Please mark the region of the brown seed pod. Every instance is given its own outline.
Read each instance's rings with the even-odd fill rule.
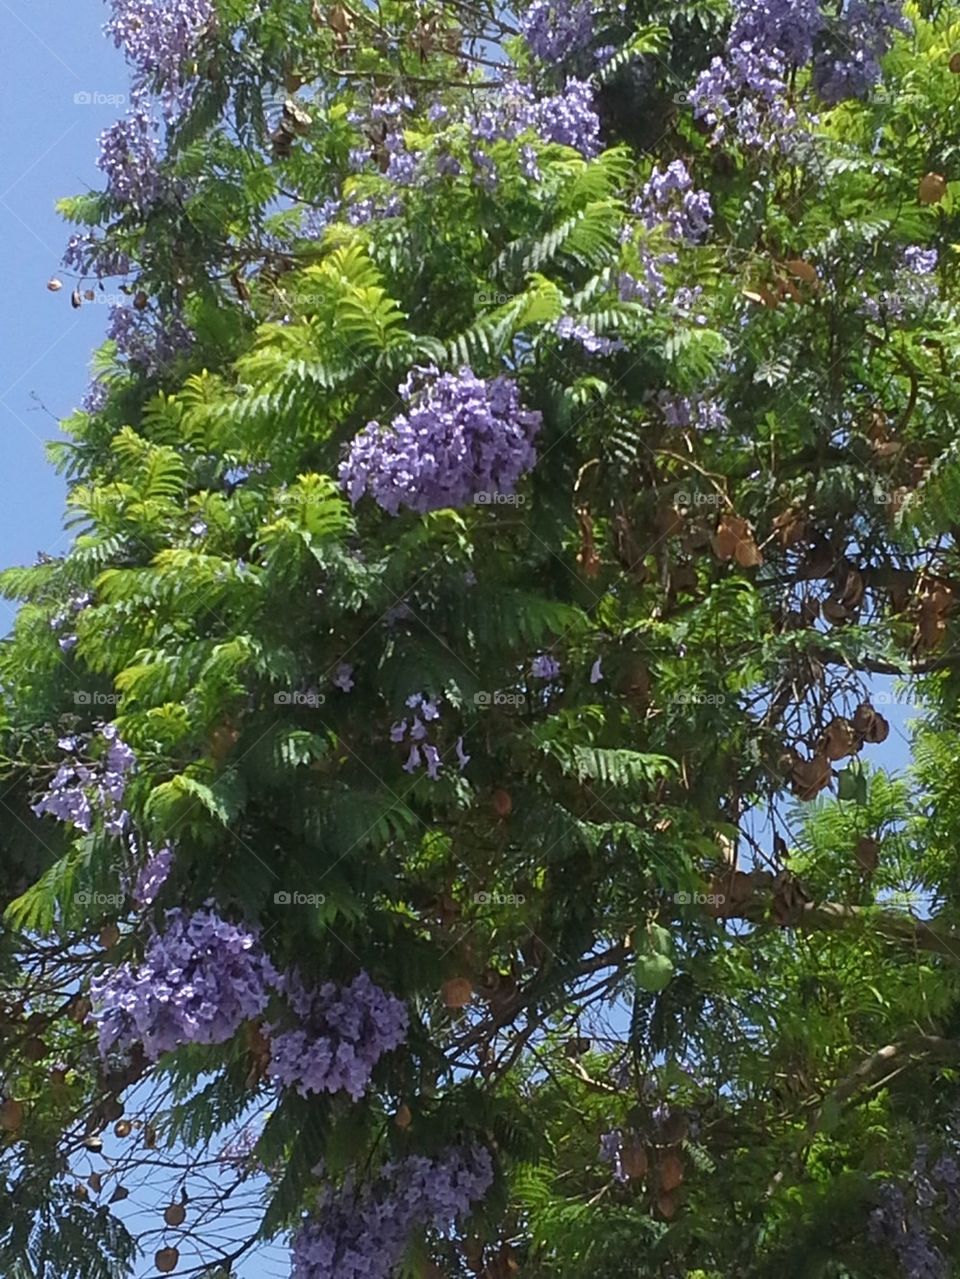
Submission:
[[[10,1132],[16,1132],[22,1124],[25,1114],[23,1103],[12,1098],[8,1098],[0,1104],[0,1129]]]
[[[856,753],[859,748],[859,737],[855,723],[843,717],[835,717],[827,726],[822,736],[818,749],[829,761],[836,761]]]
[[[92,1010],[92,1005],[90,999],[85,996],[78,996],[71,1001],[66,1010],[67,1017],[76,1024],[81,1024],[89,1015]]]
[[[448,1008],[457,1009],[463,1008],[470,1002],[473,992],[473,987],[470,980],[463,977],[450,979],[443,984],[441,992],[444,1003]]]
[[[930,172],[921,179],[918,186],[918,198],[922,204],[937,204],[943,199],[947,189],[946,179],[941,174]]]
[[[503,789],[498,789],[493,792],[491,800],[494,811],[499,818],[506,818],[511,814],[513,805],[511,796],[509,792]]]
[[[630,1180],[640,1179],[646,1175],[649,1165],[649,1160],[646,1150],[636,1137],[623,1144],[621,1159],[621,1164],[624,1172]]]
[[[37,1062],[47,1056],[50,1050],[45,1041],[38,1037],[31,1037],[24,1041],[22,1052],[24,1056],[28,1061]]]
[[[54,277],[47,281],[47,289],[52,292],[60,291],[63,287],[62,281]]]
[[[129,1192],[126,1187],[118,1184],[114,1190],[108,1202],[112,1204],[123,1201],[129,1197]]]
[[[120,931],[116,924],[111,923],[104,926],[101,930],[98,938],[100,946],[106,950],[112,949],[116,945],[120,938]]]
[[[661,1190],[668,1193],[679,1187],[684,1179],[684,1170],[682,1158],[676,1151],[671,1150],[664,1155],[659,1164],[658,1179]]]
[[[397,1127],[402,1130],[408,1129],[412,1122],[412,1113],[409,1106],[403,1102],[394,1115],[394,1122]]]
[[[155,1255],[155,1264],[158,1272],[166,1274],[174,1271],[179,1261],[179,1253],[177,1249],[172,1247],[159,1250]]]
[[[859,839],[855,848],[855,858],[862,871],[867,874],[871,874],[878,866],[880,844],[874,839],[865,835]]]
[[[124,1138],[130,1135],[132,1131],[132,1125],[129,1120],[119,1120],[114,1126],[113,1131],[115,1136],[119,1138]]]
[[[183,1205],[179,1203],[175,1203],[168,1206],[164,1212],[164,1220],[167,1225],[171,1227],[178,1227],[184,1222],[186,1215],[186,1211]]]
[[[149,301],[148,296],[145,291],[140,290],[134,295],[133,306],[136,310],[141,311],[146,309]]]
[[[678,1203],[677,1197],[671,1194],[663,1193],[657,1197],[657,1208],[661,1216],[667,1220],[671,1220],[676,1214]]]

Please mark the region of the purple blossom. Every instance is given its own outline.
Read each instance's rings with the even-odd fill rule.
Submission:
[[[730,425],[721,402],[701,397],[690,397],[678,395],[669,391],[661,391],[655,399],[667,426],[675,429],[722,430]]]
[[[99,278],[106,276],[125,275],[131,271],[131,262],[129,257],[118,249],[108,240],[99,236],[93,231],[73,233],[69,238],[62,260],[63,266],[83,276],[93,273]]]
[[[123,963],[95,980],[91,987],[99,1029],[99,1045],[102,1056],[114,1049],[125,1050],[140,1041],[149,1060],[188,1043],[217,1044],[228,1041],[244,1021],[261,1014],[267,1005],[269,988],[278,986],[279,978],[268,958],[261,951],[256,933],[224,920],[210,907],[188,915],[179,908],[166,912],[164,932],[151,935],[141,964]]]
[[[847,99],[865,98],[881,78],[881,60],[891,47],[895,31],[909,32],[911,27],[896,0],[848,0],[841,10],[831,37],[818,52],[814,60],[813,85],[821,99],[831,105]]]
[[[747,40],[728,48],[725,58],[715,57],[709,67],[702,72],[689,96],[694,115],[711,127],[711,145],[718,145],[730,138],[748,148],[761,149],[776,145],[784,152],[792,150],[798,141],[797,115],[789,103],[784,62],[774,51],[765,50],[754,42]]]
[[[129,775],[135,771],[137,763],[135,753],[118,735],[115,725],[105,725],[94,739],[82,739],[95,747],[90,762],[85,764],[77,757],[80,740],[76,737],[61,740],[73,743],[63,748],[75,758],[61,764],[51,782],[49,789],[31,809],[38,816],[48,814],[88,834],[98,819],[107,835],[121,835],[129,825],[130,814],[122,805]]]
[[[611,1163],[615,1180],[623,1182],[627,1180],[627,1175],[624,1170],[622,1162],[623,1150],[623,1132],[619,1128],[601,1135],[599,1157],[604,1162]]]
[[[531,667],[531,674],[536,678],[551,680],[558,677],[561,669],[559,661],[547,654],[540,654],[534,658]]]
[[[562,318],[555,324],[555,330],[560,338],[578,343],[587,354],[609,355],[624,349],[624,343],[620,340],[598,336],[586,323],[578,323],[571,317],[567,316]]]
[[[153,118],[142,94],[136,94],[127,115],[103,132],[99,139],[100,153],[96,164],[107,178],[107,191],[118,203],[129,204],[142,211],[150,207],[160,196],[163,186],[159,170],[158,122]]]
[[[533,0],[521,19],[522,32],[534,56],[545,63],[553,65],[584,48],[591,40],[593,33],[592,5],[589,0]]]
[[[674,160],[662,174],[656,165],[632,209],[648,228],[665,224],[672,239],[693,243],[702,240],[709,230],[713,212],[708,191],[694,189],[693,180],[683,160]]]
[[[350,663],[341,662],[336,668],[332,680],[332,684],[336,687],[344,692],[349,693],[354,688],[353,671],[353,667]]]
[[[521,409],[516,383],[502,376],[484,382],[465,367],[457,375],[442,374],[434,366],[414,369],[399,391],[409,410],[395,417],[387,429],[373,421],[353,440],[347,460],[341,465],[339,475],[354,504],[368,491],[383,509],[394,516],[404,505],[417,512],[469,505],[477,491],[512,494],[521,476],[532,467],[537,457],[532,442],[542,423],[539,412]]]
[[[470,762],[471,756],[465,752],[463,744],[463,736],[457,738],[455,749],[460,770],[463,771]]]
[[[148,848],[148,856],[139,873],[133,892],[133,899],[141,906],[148,906],[152,905],[170,874],[174,858],[172,848],[165,846],[155,852]]]
[[[604,679],[601,667],[601,657],[595,659],[591,669],[589,679],[590,684],[596,684]]]
[[[415,1156],[386,1164],[372,1181],[360,1187],[350,1175],[341,1187],[326,1189],[314,1214],[302,1226],[293,1240],[293,1279],[392,1279],[416,1228],[446,1229],[466,1216],[472,1205],[485,1195],[493,1180],[493,1166],[489,1153],[479,1146],[463,1149],[454,1148],[435,1158]]]
[[[162,314],[148,309],[140,310],[132,307],[116,306],[111,309],[107,327],[107,336],[115,342],[118,357],[141,369],[150,377],[159,374],[177,357],[190,349],[195,337],[179,314],[173,313]]]
[[[728,41],[731,46],[752,40],[759,48],[778,49],[787,63],[796,66],[803,66],[811,59],[815,40],[825,23],[817,0],[738,0],[735,16]]]
[[[378,1060],[404,1042],[409,1019],[404,1002],[377,987],[364,971],[347,986],[338,986],[330,981],[315,990],[307,990],[296,975],[284,979],[284,990],[298,1019],[296,1029],[282,1029],[274,1025],[268,1026],[271,1048],[269,1075],[287,1087],[295,1087],[300,1094],[345,1092],[355,1101],[365,1093]]]
[[[930,274],[936,270],[938,263],[938,251],[935,247],[927,249],[919,245],[905,247],[902,255],[904,265],[907,270],[919,275],[925,275]]]
[[[600,120],[594,108],[594,90],[589,81],[568,79],[562,93],[542,99],[537,105],[533,117],[533,122],[537,130],[546,141],[569,146],[590,158],[600,151]]]
[[[164,92],[168,114],[187,105],[195,77],[185,69],[197,52],[202,36],[214,27],[215,11],[211,0],[111,0],[112,15],[105,28],[117,48],[123,48],[127,59],[136,70],[138,86],[159,82]]]

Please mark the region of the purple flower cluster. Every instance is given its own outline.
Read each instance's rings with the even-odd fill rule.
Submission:
[[[92,273],[98,277],[127,275],[132,267],[129,257],[118,249],[108,240],[98,236],[92,231],[74,233],[69,239],[62,260],[62,265],[68,270],[74,271],[82,277]]]
[[[49,621],[50,628],[55,631],[62,632],[58,638],[58,644],[63,652],[68,652],[76,646],[78,639],[74,629],[76,618],[92,601],[92,595],[87,592],[74,592],[69,596],[64,605]]]
[[[373,1182],[359,1188],[350,1177],[339,1190],[327,1189],[312,1217],[298,1231],[293,1242],[293,1279],[391,1279],[416,1228],[445,1229],[466,1216],[472,1205],[482,1198],[493,1182],[493,1163],[487,1150],[476,1146],[468,1149],[454,1148],[435,1158],[415,1156],[385,1165]]]
[[[599,1157],[602,1162],[608,1163],[612,1165],[614,1179],[624,1183],[628,1178],[622,1163],[623,1156],[624,1134],[620,1128],[605,1133],[601,1134],[600,1142]]]
[[[718,145],[731,137],[747,148],[763,149],[775,145],[785,152],[796,146],[798,135],[797,117],[788,100],[784,61],[776,52],[766,51],[752,40],[728,47],[725,58],[714,58],[709,67],[702,72],[690,95],[694,116],[704,121],[711,129],[711,144]]]
[[[386,429],[372,421],[353,441],[347,458],[340,467],[339,478],[355,504],[367,491],[387,513],[397,514],[402,505],[420,513],[471,504],[477,494],[512,494],[520,478],[533,466],[537,456],[532,442],[541,426],[541,413],[521,408],[517,384],[503,375],[487,381],[476,377],[468,367],[455,374],[440,374],[435,366],[415,368],[399,391],[409,411],[396,417]]]
[[[593,35],[593,7],[589,0],[533,0],[521,20],[521,30],[534,56],[544,63],[553,65],[588,45]]]
[[[559,143],[573,148],[589,158],[597,154],[600,149],[600,120],[594,108],[594,91],[590,82],[574,79],[568,79],[562,93],[541,99],[536,105],[532,121],[534,127],[545,141]]]
[[[147,309],[138,311],[135,307],[116,306],[111,308],[106,335],[116,343],[118,357],[141,368],[148,376],[158,375],[179,355],[189,350],[195,337],[182,317],[175,313],[164,315]]]
[[[624,350],[624,343],[619,339],[612,339],[598,335],[585,323],[576,321],[571,317],[567,316],[560,319],[555,326],[555,331],[562,339],[577,343],[586,353],[605,356]]]
[[[270,1025],[271,1058],[268,1073],[287,1087],[295,1087],[300,1094],[345,1092],[355,1101],[367,1090],[374,1067],[383,1055],[400,1045],[405,1039],[408,1022],[407,1009],[401,1000],[377,987],[363,971],[349,985],[339,986],[329,981],[315,990],[306,990],[299,978],[292,974],[284,979],[284,991],[298,1018],[298,1029],[284,1030]]]
[[[148,844],[146,858],[141,867],[133,891],[133,898],[139,906],[148,906],[152,905],[169,876],[173,864],[174,856],[173,850],[167,845],[154,852]]]
[[[123,48],[127,59],[136,70],[137,87],[158,83],[164,92],[168,114],[187,105],[195,76],[186,72],[186,66],[195,55],[203,35],[213,26],[215,15],[213,0],[111,0],[112,14],[104,29],[118,48]]]
[[[694,188],[693,179],[682,160],[674,160],[662,174],[656,165],[632,209],[648,229],[665,224],[672,239],[694,243],[699,242],[708,233],[713,213],[709,192]]]
[[[399,745],[409,738],[410,748],[407,760],[403,767],[405,772],[412,773],[424,765],[430,780],[437,780],[442,766],[439,750],[435,744],[429,741],[428,723],[439,720],[440,714],[438,703],[420,693],[415,693],[406,699],[406,705],[414,712],[410,724],[406,718],[392,724],[390,732],[390,741]],[[461,772],[466,766],[471,758],[464,752],[462,736],[456,741],[456,752]]]
[[[750,41],[760,48],[779,50],[786,62],[794,66],[804,66],[813,56],[814,43],[825,23],[817,0],[739,0],[728,40],[729,47]]]
[[[939,298],[939,281],[935,274],[939,260],[938,249],[915,245],[904,248],[894,270],[892,287],[873,293],[863,292],[860,313],[876,322],[902,319],[923,311]]]
[[[820,98],[830,105],[849,99],[864,99],[881,78],[881,60],[891,47],[895,31],[909,32],[911,28],[897,0],[850,0],[843,7],[834,35],[816,55],[813,70],[813,84]]]
[[[683,396],[667,391],[661,391],[656,398],[656,402],[668,427],[679,429],[693,428],[705,431],[719,431],[730,425],[724,409],[720,402],[702,397],[691,397]]]
[[[88,834],[93,828],[95,820],[100,819],[105,833],[112,836],[120,836],[129,826],[130,814],[122,805],[129,775],[135,770],[137,761],[134,751],[120,738],[115,725],[107,724],[100,729],[95,740],[84,734],[61,738],[57,745],[73,757],[71,761],[63,763],[53,778],[49,789],[31,809],[38,816],[48,814]],[[93,745],[91,762],[82,762],[79,757],[80,749]]]
[[[220,918],[212,908],[199,910],[189,916],[179,908],[166,912],[164,932],[152,935],[141,964],[123,963],[92,982],[92,992],[99,1029],[100,1054],[141,1042],[150,1060],[187,1043],[218,1044],[228,1041],[244,1021],[263,1012],[268,1002],[268,990],[280,981],[269,959],[262,953],[255,933]]]
[[[560,662],[548,654],[539,654],[533,660],[531,666],[531,675],[535,678],[553,680],[559,677],[561,670]]]
[[[97,165],[107,178],[107,192],[119,203],[130,204],[142,212],[157,200],[163,188],[159,167],[158,123],[153,117],[143,94],[136,93],[127,116],[117,121],[100,135]]]

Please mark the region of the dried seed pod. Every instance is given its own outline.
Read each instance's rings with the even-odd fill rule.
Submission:
[[[463,1008],[470,1002],[473,992],[473,987],[470,980],[463,977],[449,979],[442,985],[441,992],[444,1003],[448,1008],[457,1009]]]
[[[183,1205],[179,1203],[172,1203],[164,1210],[164,1220],[167,1225],[171,1227],[178,1227],[184,1222],[186,1215],[186,1211]]]
[[[179,1261],[179,1251],[175,1248],[165,1248],[158,1251],[155,1255],[155,1264],[158,1271],[163,1274],[174,1272]]]
[[[668,1193],[678,1188],[684,1179],[684,1170],[682,1158],[676,1151],[672,1150],[667,1152],[659,1162],[658,1179],[661,1190]]]
[[[946,179],[941,174],[930,172],[921,179],[918,186],[918,198],[922,204],[935,204],[940,202],[946,193],[947,187]]]

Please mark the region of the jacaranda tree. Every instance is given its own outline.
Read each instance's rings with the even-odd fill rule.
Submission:
[[[50,452],[68,479],[72,550],[1,577],[21,610],[1,653],[4,925],[0,938],[0,1270],[11,1279],[236,1273],[268,1240],[288,1249],[295,1279],[879,1277],[946,1279],[960,1263],[960,661],[957,650],[960,585],[960,4],[882,0],[537,0],[509,11],[486,0],[110,0],[107,29],[131,65],[130,111],[99,139],[104,190],[61,202],[74,231],[52,290],[79,308],[108,290],[114,303],[88,397]],[[903,677],[919,717],[910,774],[883,770],[885,675]]]

